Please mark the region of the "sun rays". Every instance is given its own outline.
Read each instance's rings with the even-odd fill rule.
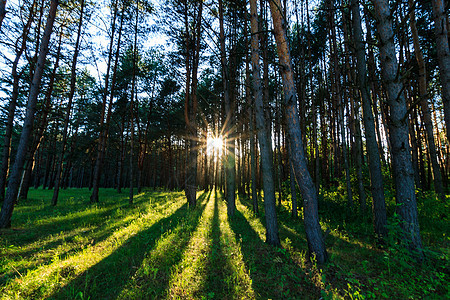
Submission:
[[[211,136],[207,138],[206,146],[207,148],[207,154],[210,156],[214,155],[218,155],[220,157],[222,154],[224,146],[224,141],[222,137],[222,136]]]

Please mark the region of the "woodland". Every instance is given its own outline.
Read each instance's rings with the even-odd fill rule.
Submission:
[[[450,105],[450,9],[448,0],[334,0],[152,0],[4,0],[0,2],[0,299],[443,299],[449,297]]]

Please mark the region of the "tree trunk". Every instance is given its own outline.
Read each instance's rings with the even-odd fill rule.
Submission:
[[[297,206],[298,206],[297,200],[296,185],[295,177],[294,166],[292,161],[290,157],[291,157],[290,152],[289,154],[289,158],[290,182],[291,197],[292,203],[292,209],[291,214],[292,218],[298,218],[298,210]]]
[[[19,193],[17,199],[17,201],[27,199],[29,188],[31,184],[32,171],[34,166],[34,158],[32,155],[26,162],[24,165],[24,170],[19,187]]]
[[[139,0],[136,3],[136,8],[135,12],[136,16],[134,30],[133,60],[132,83],[131,91],[130,108],[130,159],[129,163],[130,173],[130,181],[129,200],[129,204],[133,204],[133,199],[134,193],[133,191],[134,187],[133,164],[134,139],[134,98],[138,99],[137,98],[136,83],[136,74],[137,46],[138,32],[139,10]]]
[[[47,55],[49,48],[48,48],[59,1],[57,0],[52,0],[41,44],[38,58],[30,88],[30,92],[28,98],[26,113],[15,161],[11,169],[9,182],[5,198],[0,215],[0,228],[5,228],[10,226],[11,217],[17,197],[23,166],[27,151],[34,121],[38,95]]]
[[[16,55],[12,67],[13,89],[8,109],[8,113],[3,144],[3,149],[2,162],[0,172],[0,202],[4,200],[7,174],[8,174],[11,146],[11,139],[13,130],[14,118],[17,102],[19,95],[19,82],[21,74],[16,73],[19,63],[21,57],[26,48],[26,44],[30,27],[34,18],[34,6],[36,5],[36,1],[34,1],[30,8],[30,11],[27,22],[24,26],[22,33],[19,39],[21,39],[21,44],[20,48],[16,49]],[[0,5],[4,5],[7,2],[0,0]],[[0,9],[0,19],[1,17],[1,7]],[[19,40],[15,43],[18,44]],[[1,20],[0,25],[1,27]]]
[[[263,105],[265,121],[265,128],[269,145],[270,159],[273,163],[272,137],[272,118],[271,107],[269,101],[269,69],[268,46],[268,40],[267,31],[268,33],[267,10],[266,5],[267,1],[263,0],[260,0],[260,9],[261,11],[259,21],[259,32],[262,32],[259,34],[261,46],[260,44],[262,55],[263,79],[262,83],[263,99]]]
[[[251,28],[252,36],[251,40],[252,56],[253,86],[255,98],[256,126],[260,148],[262,175],[264,195],[264,202],[266,222],[266,242],[271,245],[280,246],[276,210],[275,188],[273,178],[273,163],[270,149],[271,143],[267,134],[264,113],[263,94],[260,77],[259,54],[259,37],[258,20],[256,0],[250,0],[251,18]]]
[[[76,67],[79,50],[79,46],[81,37],[81,32],[83,19],[84,7],[84,0],[81,0],[80,15],[78,27],[77,35],[71,69],[71,77],[70,88],[67,105],[63,131],[62,147],[60,155],[58,159],[56,173],[56,177],[52,200],[52,205],[55,206],[57,205],[58,196],[61,182],[61,174],[63,169],[64,157],[66,150],[68,135],[68,129],[71,111],[72,109],[72,103],[75,91],[76,79]]]
[[[18,199],[27,199],[27,196],[30,184],[31,174],[34,163],[34,157],[37,150],[38,149],[48,124],[48,114],[51,108],[51,103],[53,90],[60,59],[63,30],[60,31],[58,46],[55,63],[48,83],[48,88],[45,94],[42,111],[38,118],[34,136],[32,141],[28,149],[27,153],[27,157],[25,163],[24,173],[22,177],[21,183],[19,188]],[[58,126],[58,120],[55,124],[55,141],[53,149],[57,148],[56,147],[56,133]]]
[[[286,120],[290,143],[289,142],[291,158],[295,169],[296,179],[302,193],[304,204],[304,222],[308,244],[309,254],[312,258],[314,256],[318,263],[324,263],[327,259],[327,253],[319,222],[317,193],[313,182],[307,167],[307,161],[304,153],[297,106],[297,99],[291,61],[286,33],[286,29],[284,26],[284,18],[279,10],[281,6],[279,0],[270,1],[270,5],[274,29],[274,34],[277,45],[277,50],[279,59],[280,69],[283,81]]]
[[[110,70],[113,52],[113,47],[115,31],[115,26],[118,9],[116,0],[114,6],[114,11],[111,31],[111,35],[108,58],[106,75],[105,76],[105,83],[102,104],[102,110],[100,120],[100,130],[97,153],[92,181],[92,193],[90,197],[90,203],[97,203],[99,200],[99,192],[100,178],[102,173],[103,161],[105,155],[105,151],[108,133],[109,122],[114,94],[116,73],[119,57],[119,53],[121,42],[122,30],[124,15],[124,8],[122,8],[122,13],[119,31],[119,35],[116,48],[115,58],[115,62],[111,87],[109,104],[108,107],[108,111],[106,111],[106,103],[108,95],[108,91]],[[105,112],[106,114],[106,121],[105,118]]]
[[[433,174],[435,192],[439,197],[440,199],[444,200],[444,193],[440,166],[438,162],[438,156],[435,143],[433,125],[428,100],[427,82],[426,75],[427,75],[425,63],[419,41],[419,38],[416,26],[414,1],[408,0],[409,8],[410,26],[413,40],[415,56],[419,67],[419,76],[418,80],[419,84],[419,92],[420,102],[422,110],[428,145],[429,153],[430,151],[431,166]]]
[[[359,207],[361,215],[363,215],[366,209],[366,198],[367,198],[364,186],[362,170],[363,159],[362,136],[360,118],[360,107],[359,103],[356,99],[356,90],[352,85],[356,81],[354,69],[352,69],[350,60],[352,56],[348,55],[345,57],[346,83],[350,87],[346,90],[347,94],[345,97],[349,99],[350,107],[347,107],[350,113],[349,124],[350,122],[350,132],[349,136],[351,148],[351,155],[348,157],[353,157],[355,167],[356,167],[357,186],[359,201]],[[352,33],[349,29],[350,24],[350,11],[342,10],[343,18],[344,48],[344,53],[353,53],[353,50],[350,45],[352,37]]]
[[[330,11],[330,19],[331,37],[333,49],[333,57],[334,79],[334,95],[337,106],[338,126],[337,126],[340,130],[340,134],[342,146],[342,152],[345,172],[347,193],[347,203],[350,209],[353,205],[353,198],[350,177],[350,170],[348,158],[348,150],[346,141],[346,137],[344,109],[345,104],[341,93],[340,76],[340,70],[338,62],[338,51],[336,37],[336,30],[334,20],[334,8],[331,4]]]
[[[448,35],[450,30],[447,26],[446,15],[448,18],[448,12],[445,8],[445,0],[432,0],[435,29],[437,54],[439,63],[440,74],[440,78],[442,86],[442,100],[444,108],[444,117],[446,128],[447,141],[450,143],[450,60],[449,37]]]
[[[251,195],[253,207],[253,211],[256,215],[259,213],[258,200],[258,196],[256,186],[256,160],[255,125],[255,120],[254,111],[255,107],[252,95],[251,88],[251,78],[250,67],[251,57],[246,50],[247,55],[246,56],[246,95],[249,131],[250,163],[248,167],[250,170],[250,175],[247,179],[252,182],[248,184],[251,185]],[[248,41],[247,26],[245,26],[246,44],[248,48],[249,43]],[[256,8],[256,0],[254,0],[254,4]],[[248,23],[248,18],[246,18],[246,22]]]
[[[220,34],[220,45],[221,59],[222,77],[224,92],[224,103],[226,118],[224,123],[225,143],[225,164],[226,186],[227,212],[228,216],[233,216],[236,208],[235,201],[235,186],[236,182],[235,155],[235,142],[234,105],[231,95],[232,89],[230,76],[234,76],[234,72],[230,72],[231,67],[228,65],[226,57],[223,17],[223,11],[222,0],[219,0],[219,12]]]
[[[198,136],[197,129],[197,108],[198,104],[197,97],[197,86],[198,80],[197,75],[200,52],[201,28],[203,1],[200,1],[197,13],[197,18],[194,20],[195,30],[192,38],[189,33],[189,29],[188,8],[187,1],[185,1],[185,11],[186,57],[186,75],[185,118],[189,142],[189,150],[186,156],[185,194],[190,208],[195,207],[197,200],[196,196],[197,188],[197,162],[198,158],[197,141]],[[190,49],[191,41],[195,45],[194,49]]]
[[[390,10],[388,1],[384,0],[373,0],[376,16],[378,21],[377,25],[380,44],[380,56],[382,71],[382,77],[387,94],[387,99],[390,111],[389,118],[389,136],[391,144],[391,148],[393,173],[396,189],[397,211],[401,219],[402,239],[410,250],[418,255],[419,259],[423,257],[422,245],[418,220],[418,215],[415,191],[414,178],[414,173],[412,163],[410,146],[408,137],[407,112],[406,102],[403,90],[403,85],[401,81],[394,42],[394,35],[392,21],[392,15]]]
[[[364,44],[359,10],[359,6],[357,0],[352,0],[353,30],[356,56],[357,72],[357,80],[362,102],[363,118],[369,163],[369,171],[371,186],[373,222],[374,231],[377,238],[384,239],[387,234],[387,224],[386,207],[384,195],[383,182],[379,149],[376,136],[374,120],[368,82]]]
[[[122,181],[124,164],[125,154],[125,133],[124,135],[125,129],[125,115],[123,115],[122,118],[121,127],[119,128],[120,142],[119,155],[117,171],[117,175],[116,184],[117,193],[122,193]]]
[[[416,188],[421,189],[422,187],[420,177],[419,161],[418,146],[416,135],[416,132],[414,126],[414,121],[416,117],[417,119],[417,109],[413,109],[411,117],[409,119],[408,126],[411,144],[412,156],[412,160],[414,172],[414,176],[416,187]],[[410,102],[412,103],[414,98],[409,90],[409,93],[411,98]]]

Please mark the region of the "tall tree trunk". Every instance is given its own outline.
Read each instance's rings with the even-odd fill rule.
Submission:
[[[23,170],[23,166],[25,159],[30,138],[32,133],[32,129],[35,115],[37,100],[47,54],[49,50],[49,44],[57,9],[59,2],[58,0],[52,0],[41,44],[38,58],[30,88],[27,105],[26,113],[15,161],[11,169],[9,182],[5,198],[0,215],[0,228],[5,228],[10,226],[10,222],[15,203],[17,198],[20,181]]]
[[[262,175],[264,195],[264,201],[266,224],[266,242],[271,245],[278,246],[280,245],[276,212],[275,188],[273,178],[273,163],[270,149],[271,143],[267,134],[264,113],[263,94],[260,76],[259,53],[259,34],[257,8],[256,0],[250,0],[251,18],[251,28],[252,36],[251,40],[252,56],[253,86],[255,98],[256,122],[256,126],[260,148]]]
[[[411,118],[409,118],[408,126],[411,143],[412,155],[412,160],[414,172],[415,183],[417,188],[421,189],[422,187],[420,177],[419,161],[418,148],[418,142],[416,136],[416,132],[414,126],[414,121],[416,117],[417,119],[417,109],[413,109],[412,112]],[[412,95],[411,91],[409,91],[410,97],[412,98],[410,102],[411,103],[412,103],[414,98]]]
[[[258,196],[256,184],[257,181],[256,176],[256,156],[255,127],[255,116],[254,112],[255,108],[255,104],[252,97],[250,81],[251,80],[250,67],[250,57],[247,53],[246,58],[246,94],[248,118],[249,125],[250,159],[250,163],[249,167],[251,173],[249,177],[251,178],[251,191],[253,208],[253,212],[257,214],[259,213],[258,200]],[[255,6],[256,8],[256,0],[253,0]],[[247,41],[245,45],[250,45]],[[246,38],[248,35],[246,33]]]
[[[125,155],[125,133],[124,135],[125,129],[125,113],[122,117],[121,127],[119,129],[120,141],[119,156],[117,170],[117,176],[116,183],[117,193],[122,193],[122,185],[123,167]]]
[[[342,146],[342,152],[345,172],[347,193],[347,199],[348,207],[352,208],[353,204],[353,198],[350,177],[350,170],[348,158],[348,150],[347,146],[346,137],[344,109],[345,104],[342,96],[341,89],[340,78],[341,78],[339,65],[338,62],[338,51],[336,37],[336,30],[334,20],[334,8],[332,4],[334,2],[330,2],[331,6],[330,11],[331,18],[330,19],[331,37],[333,49],[333,58],[334,80],[334,96],[336,100],[337,106],[338,126],[337,126],[340,130],[340,135]]]
[[[132,83],[131,91],[130,110],[130,159],[129,163],[130,173],[130,181],[129,200],[129,204],[133,204],[133,197],[134,193],[133,191],[134,187],[133,164],[134,139],[134,97],[137,101],[136,80],[137,56],[138,23],[139,19],[139,0],[136,0],[136,7],[135,12],[136,16],[134,30],[133,60]]]
[[[80,15],[74,52],[71,69],[71,76],[70,89],[68,98],[68,102],[65,115],[63,132],[62,147],[60,155],[58,159],[56,173],[56,177],[52,200],[52,205],[56,207],[58,198],[61,181],[61,175],[64,161],[64,157],[66,150],[68,134],[68,129],[71,111],[72,109],[72,103],[75,91],[76,81],[76,68],[77,60],[79,52],[79,46],[81,37],[81,33],[84,11],[84,0],[81,0]]]
[[[52,72],[51,72],[47,90],[44,99],[42,112],[38,116],[37,124],[34,135],[33,140],[28,149],[27,157],[25,162],[25,166],[19,190],[18,199],[27,199],[28,190],[29,190],[31,174],[34,161],[34,157],[37,150],[38,149],[48,124],[48,113],[50,112],[55,79],[56,79],[56,74],[59,67],[59,62],[60,58],[62,41],[63,33],[62,27],[59,36],[58,47],[56,55],[56,58]],[[55,135],[57,130],[59,121],[55,122]],[[54,150],[56,147],[56,134],[55,137],[55,145]]]
[[[106,111],[106,104],[108,96],[109,80],[110,70],[113,53],[113,47],[115,31],[115,26],[118,9],[116,0],[114,6],[114,11],[111,32],[111,38],[110,42],[106,75],[105,76],[105,81],[104,92],[102,102],[102,110],[100,120],[100,130],[97,153],[92,181],[92,193],[90,197],[90,202],[95,203],[99,201],[99,192],[100,178],[102,173],[103,161],[105,154],[109,123],[109,119],[111,114],[114,95],[116,73],[119,57],[119,52],[121,44],[122,29],[124,17],[124,8],[122,7],[121,17],[118,40],[117,42],[114,67],[109,100],[108,108]],[[106,113],[106,119],[104,118]]]
[[[281,121],[281,104],[276,95],[276,100],[275,123],[275,151],[276,151],[274,159],[275,159],[275,171],[277,184],[278,194],[278,203],[281,207],[282,203],[282,187],[281,183],[282,179],[282,168],[281,145],[281,126],[282,122]]]
[[[311,99],[313,122],[312,127],[312,149],[314,149],[314,153],[310,156],[313,161],[313,174],[317,192],[319,192],[320,186],[320,175],[319,148],[317,130],[317,101],[313,91],[313,76],[309,76],[309,81],[311,92]],[[312,41],[310,25],[309,2],[310,1],[306,0],[306,10],[307,32],[307,40],[308,56],[309,68],[312,69],[312,54],[311,39]],[[292,176],[293,172],[292,167],[289,167]],[[293,178],[294,176],[290,177]]]
[[[267,8],[266,3],[268,2],[264,0],[260,0],[260,11],[259,34],[261,46],[262,58],[263,76],[262,74],[263,105],[266,129],[269,146],[270,155],[270,159],[273,163],[272,137],[272,116],[271,107],[269,101],[269,68],[268,45],[268,35]]]
[[[378,83],[378,79],[376,75],[376,67],[374,53],[373,49],[375,44],[375,40],[374,40],[372,35],[371,24],[367,7],[364,7],[364,14],[366,15],[365,22],[367,32],[366,35],[366,41],[368,44],[367,70],[368,74],[367,84],[368,84],[372,93],[371,110],[373,113],[375,124],[375,129],[378,148],[379,155],[381,159],[382,167],[387,165],[384,152],[381,134],[381,125],[383,125],[385,130],[384,131],[387,137],[383,140],[387,140],[388,144],[388,152],[389,150],[389,143],[387,135],[387,131],[385,126],[383,110],[383,102],[381,101],[380,90]],[[377,105],[378,99],[380,99],[381,119],[382,122],[380,122]],[[361,34],[361,41],[363,41],[362,32]],[[364,104],[363,107],[363,114],[365,114],[364,111]]]
[[[0,202],[4,200],[7,174],[9,167],[11,147],[11,139],[13,130],[14,118],[17,102],[19,95],[19,83],[21,74],[16,73],[19,63],[21,57],[26,48],[26,44],[28,37],[29,30],[35,15],[34,9],[37,1],[33,1],[30,10],[27,22],[24,26],[21,37],[16,41],[16,45],[21,41],[20,47],[16,47],[16,55],[12,67],[13,88],[8,110],[8,114],[3,141],[3,149],[2,162],[0,172]],[[4,1],[0,0],[0,3],[6,3]]]
[[[290,152],[295,171],[296,179],[302,193],[304,204],[304,221],[310,256],[314,256],[318,263],[324,263],[327,259],[327,253],[319,222],[317,193],[313,182],[307,167],[307,162],[304,152],[297,106],[297,98],[287,37],[283,17],[280,10],[280,0],[270,1],[270,5],[274,29],[274,34],[277,45],[277,50],[279,59],[280,69],[283,81],[286,120],[290,143]]]
[[[450,30],[447,25],[446,15],[448,18],[448,12],[445,8],[445,0],[432,0],[434,20],[435,25],[436,45],[440,71],[440,78],[442,86],[442,100],[444,107],[444,117],[446,128],[447,141],[450,143],[450,60],[449,37]]]
[[[386,208],[383,185],[383,180],[381,166],[380,155],[376,136],[374,120],[368,82],[364,44],[358,1],[352,0],[353,30],[356,56],[357,72],[357,78],[362,104],[364,128],[365,128],[366,146],[368,154],[369,164],[369,172],[371,185],[372,203],[373,223],[375,235],[381,239],[385,238],[387,234],[387,223]]]
[[[142,185],[144,176],[142,176],[144,167],[145,160],[147,153],[148,143],[149,143],[148,139],[148,135],[150,130],[151,120],[151,116],[153,105],[151,101],[147,111],[148,118],[147,123],[145,129],[144,134],[141,133],[141,130],[139,124],[140,124],[138,119],[137,121],[138,135],[139,144],[138,163],[138,193],[141,193]],[[139,110],[136,111],[139,112]]]
[[[427,77],[426,67],[419,41],[419,38],[415,18],[414,1],[408,0],[409,8],[410,26],[413,40],[415,56],[419,67],[419,76],[418,80],[419,86],[419,96],[425,125],[428,147],[430,154],[432,173],[433,171],[434,187],[436,192],[441,199],[444,200],[444,194],[442,182],[441,170],[438,161],[438,155],[436,150],[436,146],[434,138],[434,133],[430,110],[428,102],[427,82],[426,75]]]
[[[355,146],[354,144],[355,149],[354,154],[356,165],[357,176],[358,188],[359,201],[360,205],[360,211],[362,215],[366,210],[366,198],[367,198],[364,186],[363,177],[362,165],[363,165],[362,159],[363,155],[362,142],[362,134],[360,120],[360,116],[359,103],[355,102],[352,94],[351,97],[352,105],[355,117],[354,119],[355,129]]]
[[[362,136],[360,118],[360,106],[358,101],[356,101],[356,90],[353,86],[353,84],[356,80],[356,76],[354,70],[352,69],[350,60],[352,56],[348,55],[345,58],[345,63],[347,82],[350,88],[347,91],[347,97],[350,101],[350,108],[346,108],[350,111],[350,131],[349,138],[353,137],[353,141],[350,141],[351,147],[351,152],[355,162],[357,182],[360,212],[362,216],[366,209],[366,198],[367,198],[364,186],[362,170],[363,159]],[[344,46],[344,53],[354,52],[350,45],[352,37],[352,33],[349,29],[350,25],[350,11],[342,10],[343,20]]]
[[[290,180],[290,187],[291,193],[292,207],[291,216],[294,218],[298,218],[298,210],[297,206],[298,206],[297,200],[296,185],[294,168],[293,161],[292,163],[290,152],[289,154],[289,163],[290,177],[289,182]]]
[[[196,197],[197,187],[197,162],[198,158],[197,141],[198,136],[197,129],[197,108],[198,104],[197,97],[197,88],[198,80],[197,75],[200,53],[201,30],[201,26],[203,5],[203,1],[200,1],[197,13],[197,17],[194,21],[194,32],[192,37],[189,33],[189,29],[188,8],[187,1],[185,1],[185,11],[186,57],[186,80],[185,117],[186,125],[189,137],[189,147],[186,159],[185,194],[190,207],[195,207],[197,201]],[[190,49],[191,41],[195,45],[194,49]]]
[[[234,76],[230,70],[235,68],[229,66],[227,62],[226,56],[223,14],[223,9],[222,0],[218,0],[219,8],[220,38],[221,66],[222,68],[222,77],[224,92],[224,103],[226,118],[224,123],[225,143],[225,161],[226,183],[227,214],[230,216],[234,215],[236,207],[235,202],[235,186],[236,182],[235,155],[235,143],[234,104],[231,95],[231,91],[234,87],[231,86],[231,80],[230,76]]]
[[[414,174],[411,157],[411,152],[408,135],[408,128],[407,121],[408,117],[406,103],[397,60],[394,42],[394,34],[392,22],[392,14],[387,0],[373,0],[375,8],[375,13],[378,21],[377,25],[380,44],[380,56],[382,71],[382,77],[387,94],[387,99],[390,111],[389,136],[391,143],[393,175],[396,188],[397,211],[401,219],[402,237],[408,248],[417,255],[419,259],[423,257],[422,245],[418,220],[418,215],[415,191],[414,178]]]
[[[448,176],[446,171],[445,162],[443,158],[445,156],[442,151],[443,147],[444,149],[442,142],[441,137],[438,126],[435,126],[434,128],[436,132],[435,135],[437,138],[437,148],[438,160],[441,167],[441,171],[443,180],[443,184],[446,189],[448,186]],[[431,110],[433,113],[433,118],[434,124],[438,124],[436,111],[433,101],[431,104]]]

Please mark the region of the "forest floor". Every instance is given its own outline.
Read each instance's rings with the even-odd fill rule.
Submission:
[[[88,204],[90,192],[86,189],[70,189],[62,191],[57,208],[50,205],[52,191],[31,189],[27,200],[18,203],[14,212],[11,229],[0,230],[0,299],[163,299],[329,299],[340,298],[363,299],[441,299],[449,297],[449,241],[448,202],[443,203],[429,197],[419,197],[422,237],[425,247],[426,260],[418,264],[394,239],[388,240],[385,249],[376,248],[371,232],[370,217],[362,217],[356,212],[349,211],[336,195],[338,191],[325,193],[320,204],[321,224],[326,236],[326,242],[330,261],[323,266],[306,260],[307,246],[302,221],[290,218],[288,200],[278,207],[279,226],[282,249],[265,244],[264,214],[262,203],[259,216],[252,213],[250,201],[245,197],[238,197],[236,215],[228,219],[223,195],[216,191],[200,192],[196,209],[188,209],[183,192],[158,192],[146,191],[135,196],[135,203],[130,206],[127,198],[128,192],[119,194],[112,190],[104,189],[100,191],[100,204]],[[389,230],[394,234],[398,224],[392,216]]]

